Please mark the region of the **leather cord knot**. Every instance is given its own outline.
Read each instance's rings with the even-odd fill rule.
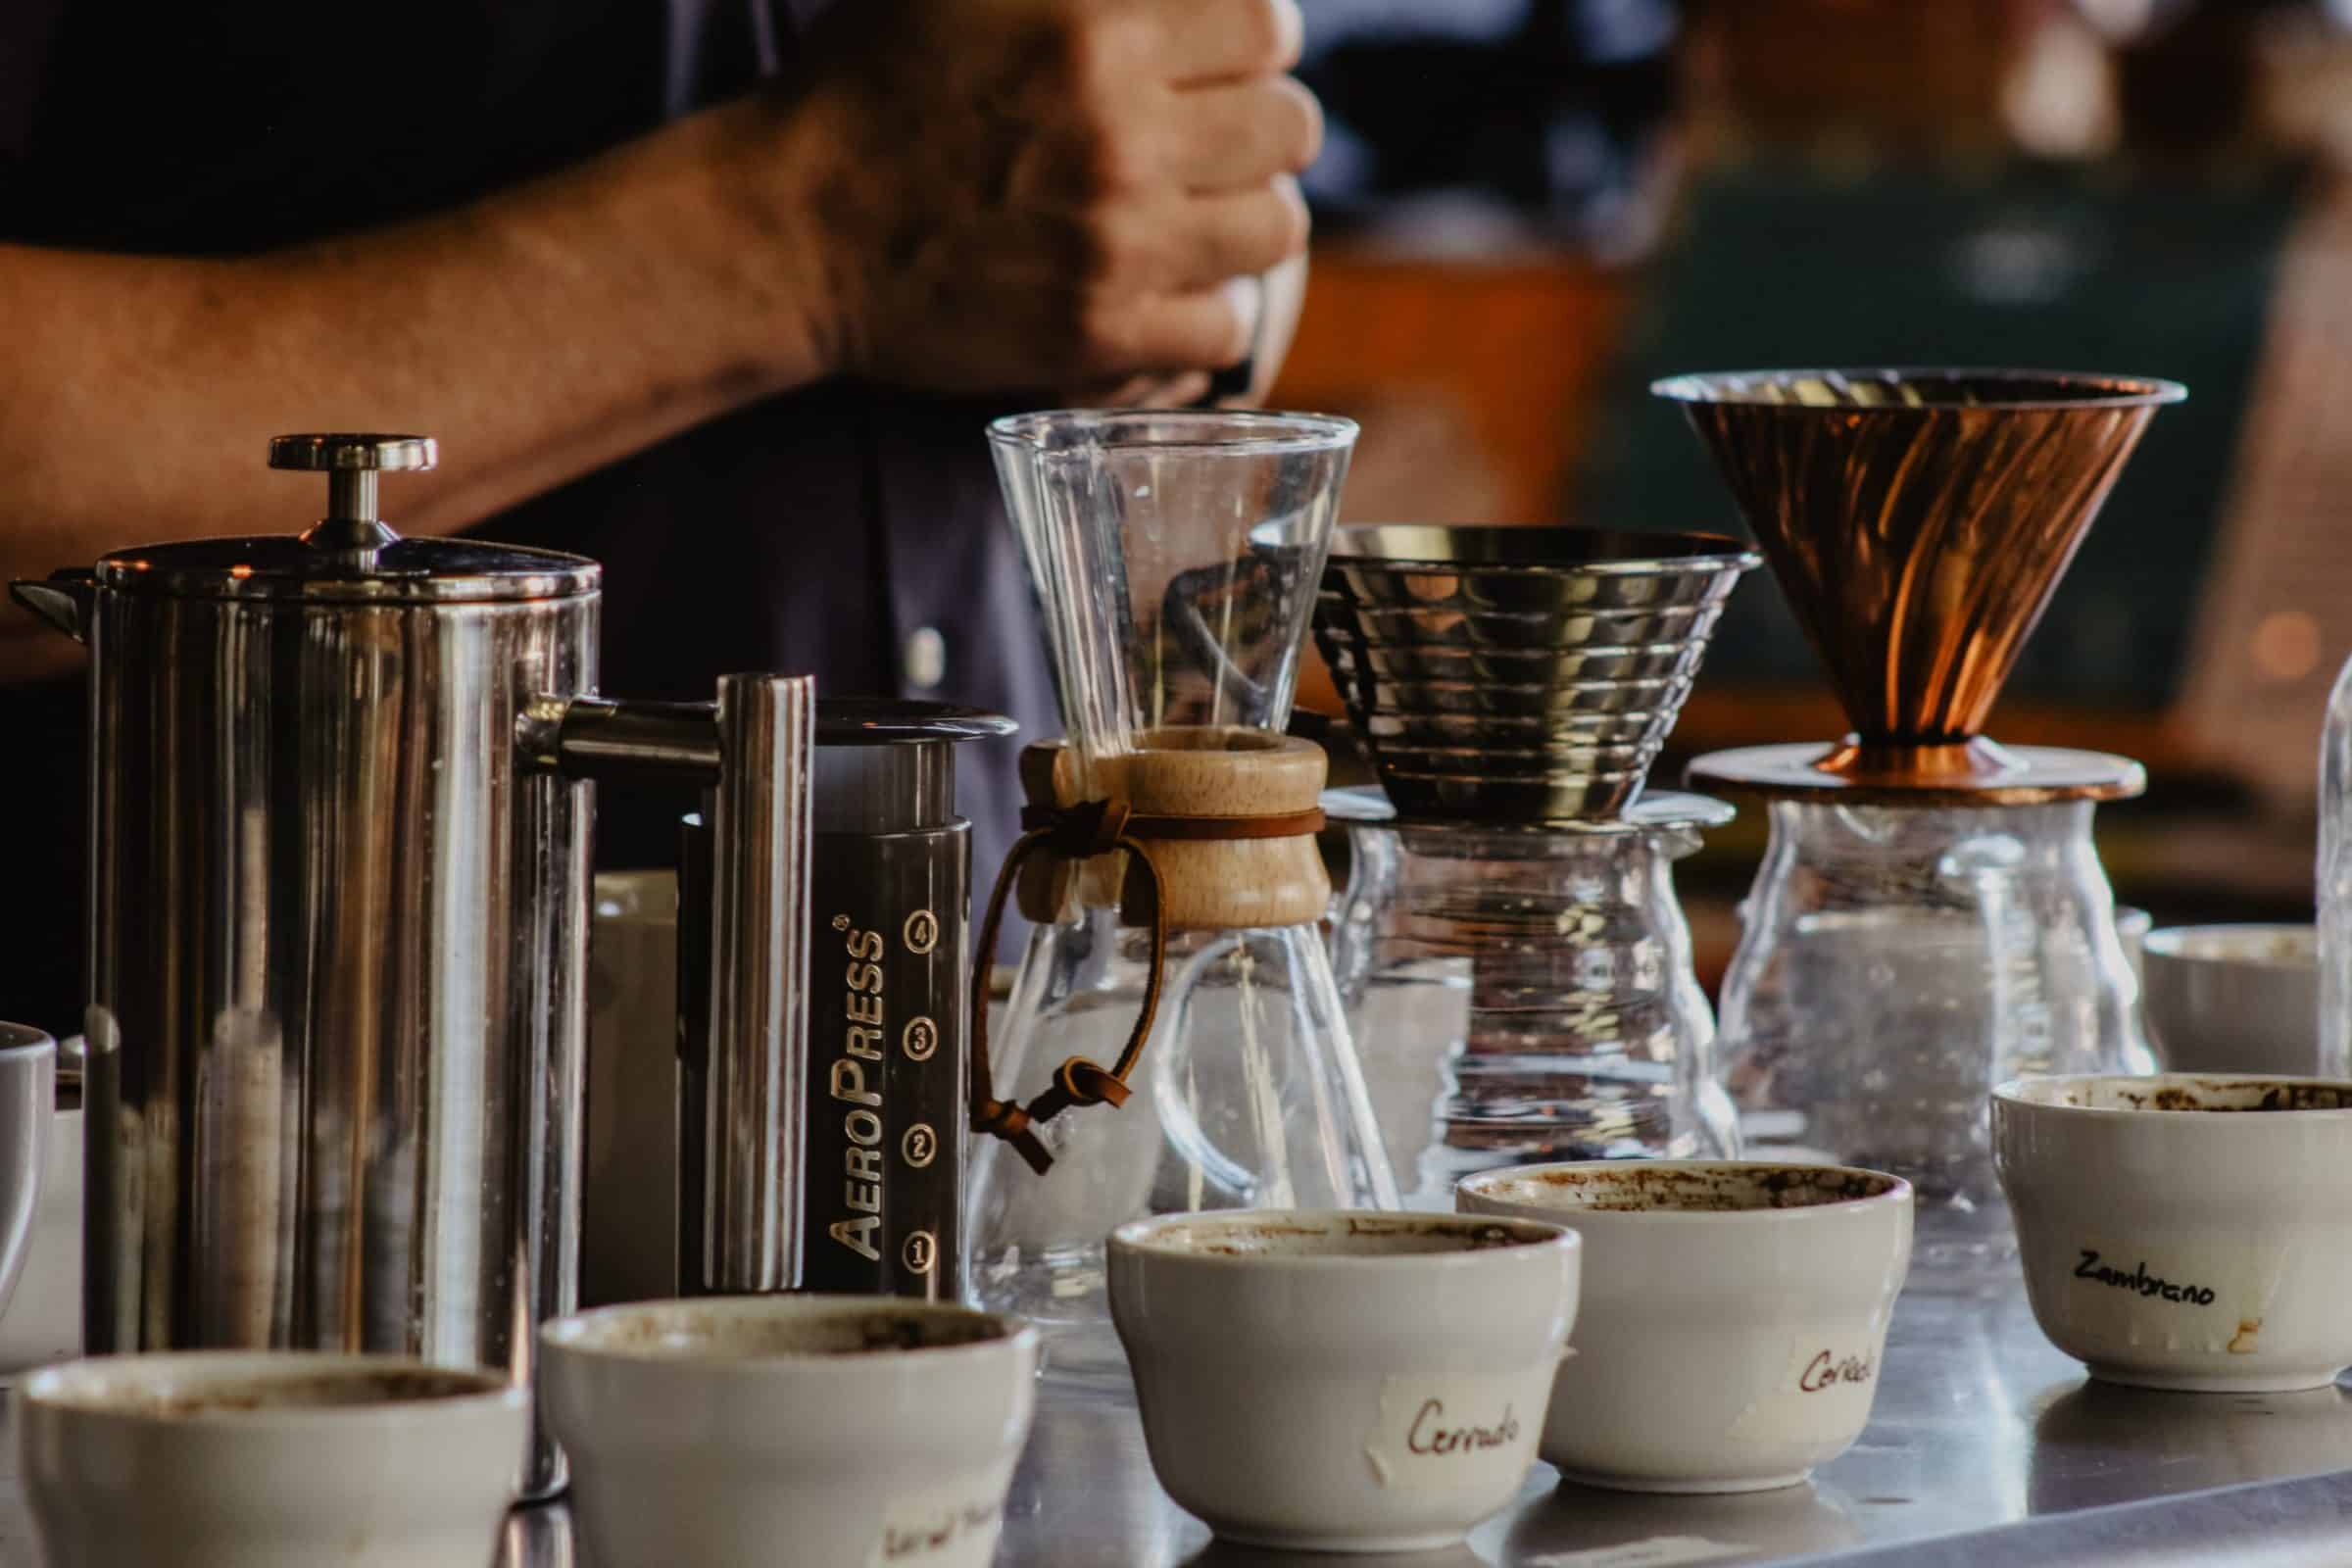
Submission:
[[[1126,1080],[1136,1064],[1155,1019],[1164,974],[1167,931],[1161,876],[1142,842],[1125,831],[1132,814],[1124,804],[1104,799],[1059,808],[1029,806],[1022,811],[1023,832],[1008,852],[991,894],[976,949],[972,995],[970,1086],[972,1130],[1007,1141],[1035,1172],[1045,1175],[1054,1161],[1037,1129],[1071,1106],[1106,1103],[1116,1107],[1130,1096]],[[1042,851],[1065,859],[1086,859],[1124,849],[1133,855],[1149,878],[1152,894],[1150,972],[1140,1013],[1114,1067],[1108,1068],[1077,1055],[1063,1061],[1048,1088],[1032,1098],[1027,1106],[994,1098],[994,1077],[988,1047],[988,975],[1006,901],[1024,860]]]
[[[1148,815],[1132,812],[1124,803],[1103,799],[1063,806],[1027,805],[1020,819],[1023,831],[1006,856],[989,899],[976,949],[971,1002],[970,1124],[973,1131],[1005,1140],[1042,1176],[1054,1161],[1037,1130],[1070,1107],[1102,1104],[1119,1107],[1131,1095],[1129,1080],[1155,1021],[1164,980],[1168,928],[1164,883],[1147,846],[1150,840],[1232,840],[1297,836],[1320,829],[1323,819],[1320,809],[1261,815]],[[988,1043],[988,975],[1006,902],[1025,859],[1040,852],[1067,860],[1084,860],[1122,850],[1132,855],[1149,879],[1152,894],[1150,972],[1138,1016],[1114,1066],[1107,1068],[1080,1055],[1063,1060],[1049,1085],[1024,1105],[996,1099]]]

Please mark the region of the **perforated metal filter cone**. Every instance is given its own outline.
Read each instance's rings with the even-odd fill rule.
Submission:
[[[1725,598],[1759,558],[1734,539],[1702,534],[1630,533],[1573,528],[1375,525],[1337,529],[1315,611],[1315,638],[1393,804],[1406,816],[1499,822],[1572,821],[1613,814],[1634,801],[1690,690]]]
[[[1713,457],[1822,662],[1855,735],[1813,765],[1825,771],[1892,782],[1992,778],[2010,766],[1979,737],[2022,647],[2156,408],[2186,395],[2176,383],[2112,375],[1977,369],[1848,369],[1691,374],[1659,381],[1652,392],[1678,402]]]

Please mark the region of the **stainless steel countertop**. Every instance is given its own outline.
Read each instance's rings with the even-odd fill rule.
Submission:
[[[1978,1297],[1908,1291],[1898,1305],[1874,1418],[1859,1445],[1803,1488],[1731,1497],[1642,1497],[1562,1485],[1540,1464],[1511,1510],[1479,1528],[1462,1550],[1405,1557],[1330,1558],[1219,1545],[1154,1484],[1131,1396],[1076,1395],[1049,1380],[1042,1390],[1038,1421],[1013,1488],[999,1564],[1012,1568],[1195,1568],[1357,1563],[1369,1568],[1657,1568],[1686,1563],[1835,1562],[1926,1568],[1974,1563],[2352,1562],[2352,1394],[2340,1387],[2301,1395],[2237,1396],[2148,1393],[2094,1385],[2039,1335],[2013,1276]],[[517,1512],[510,1522],[503,1568],[573,1568],[579,1559],[562,1504]],[[0,1399],[0,1565],[34,1568],[29,1522],[17,1482],[13,1400]]]

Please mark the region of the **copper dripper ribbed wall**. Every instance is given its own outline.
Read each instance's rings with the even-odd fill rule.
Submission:
[[[2013,762],[1980,736],[2022,647],[2156,408],[2186,395],[2177,383],[2124,376],[1977,369],[1851,369],[1690,374],[1655,382],[1652,392],[1678,402],[1712,455],[1818,655],[1855,733],[1811,766],[1856,783],[1959,787],[2015,771]]]

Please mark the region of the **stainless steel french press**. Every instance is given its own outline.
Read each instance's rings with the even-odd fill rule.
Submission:
[[[722,676],[715,705],[624,704],[596,697],[600,566],[584,558],[457,539],[401,538],[377,516],[379,475],[432,466],[434,442],[401,435],[300,435],[271,442],[271,466],[326,472],[330,514],[303,535],[217,539],[120,551],[85,569],[15,585],[15,597],[91,648],[91,843],[84,1329],[90,1352],[218,1347],[392,1351],[530,1376],[535,1323],[571,1308],[578,1242],[592,779],[618,772],[671,776],[710,792],[708,1067],[696,1080],[702,1232],[692,1289],[759,1292],[797,1283],[801,1193],[812,680],[765,675]],[[561,1458],[537,1443],[526,1491],[542,1496],[562,1486]]]

